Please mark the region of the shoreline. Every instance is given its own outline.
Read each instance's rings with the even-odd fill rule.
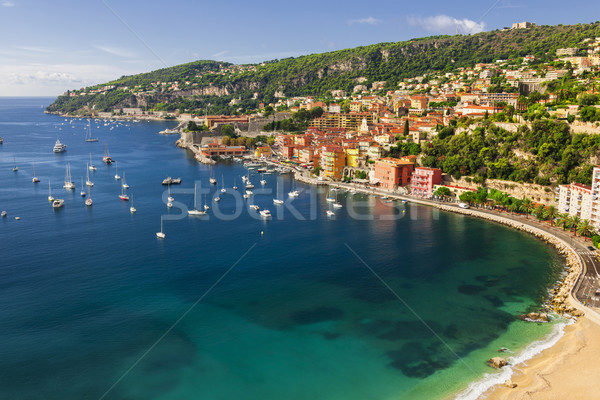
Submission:
[[[408,202],[495,222],[530,234],[552,246],[565,258],[565,276],[559,281],[547,303],[553,311],[566,317],[565,326],[556,334],[552,333],[529,345],[540,348],[528,355],[528,346],[520,353],[509,359],[514,362],[503,370],[492,370],[482,378],[473,382],[466,388],[459,392],[448,395],[447,399],[497,399],[504,400],[539,399],[586,399],[590,385],[600,373],[600,367],[595,356],[600,352],[600,315],[577,301],[573,295],[573,291],[585,269],[584,262],[574,247],[562,239],[551,233],[532,225],[527,221],[521,221],[474,209],[464,209],[447,204],[424,200],[378,190],[336,182],[318,181],[295,173],[295,179],[308,184],[319,185],[331,185],[354,189],[358,192],[380,195],[385,194],[388,198],[408,201]],[[585,393],[581,393],[581,387],[585,387]],[[600,388],[600,383],[593,386]],[[582,375],[581,368],[586,371]]]
[[[593,377],[600,375],[600,365],[596,367],[596,346],[600,353],[600,314],[579,303],[573,295],[573,291],[585,269],[584,261],[573,245],[568,243],[553,233],[532,224],[535,220],[521,220],[517,217],[510,217],[471,208],[465,209],[450,204],[421,199],[368,187],[340,182],[320,181],[303,175],[304,171],[298,170],[290,166],[284,166],[294,171],[294,179],[306,184],[336,186],[371,195],[384,195],[391,199],[401,200],[446,211],[482,219],[504,225],[532,235],[555,248],[561,256],[565,257],[565,276],[558,282],[545,306],[567,318],[559,333],[548,335],[540,340],[529,344],[538,350],[528,353],[529,346],[520,353],[511,358],[516,363],[499,370],[490,369],[490,373],[475,381],[461,391],[448,395],[448,399],[498,399],[507,400],[562,398],[585,399],[585,394],[574,396],[578,389],[595,381]],[[578,371],[584,366],[588,374],[582,374]],[[261,159],[272,165],[282,166],[281,164]],[[581,351],[586,347],[592,351]],[[479,390],[472,391],[477,385]]]

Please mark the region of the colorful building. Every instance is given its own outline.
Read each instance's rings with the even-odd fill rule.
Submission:
[[[383,158],[376,161],[374,167],[374,181],[382,188],[389,190],[394,190],[402,186],[410,184],[412,174],[414,167],[413,163],[399,159],[387,157],[389,158]]]
[[[358,147],[354,148],[346,148],[346,165],[352,167],[358,167],[358,162],[361,157],[360,156],[360,151]]]
[[[266,158],[270,157],[271,155],[271,148],[268,146],[260,146],[256,148],[254,153],[255,157]]]
[[[341,146],[323,146],[321,152],[320,163],[321,171],[320,176],[336,180],[342,179],[343,169],[345,165],[345,152]]]
[[[417,167],[412,175],[411,190],[411,194],[416,196],[428,198],[432,196],[434,190],[434,186],[441,184],[441,177],[442,173],[440,168]]]

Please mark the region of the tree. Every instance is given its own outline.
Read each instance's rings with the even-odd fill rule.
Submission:
[[[525,198],[522,203],[522,207],[524,211],[526,214],[526,218],[532,212],[533,208],[534,207],[532,202],[529,198]]]
[[[267,145],[269,146],[273,146],[275,142],[275,138],[273,137],[269,137],[267,140]]]
[[[229,146],[231,142],[231,137],[229,136],[224,136],[221,141],[221,144],[225,146]]]
[[[224,136],[228,136],[232,138],[237,138],[234,127],[233,126],[229,124],[226,124],[221,127],[221,131]]]
[[[404,137],[408,137],[410,133],[409,128],[409,123],[408,119],[406,119],[404,124],[403,135]]]
[[[447,187],[441,186],[434,192],[434,195],[441,197],[450,197],[452,194],[451,190]]]
[[[585,219],[587,220],[580,221],[577,226],[576,228],[576,232],[581,236],[589,237],[593,235],[594,230],[589,220]]]
[[[542,221],[546,219],[546,210],[544,205],[542,203],[535,208],[534,213],[536,217],[539,221]]]

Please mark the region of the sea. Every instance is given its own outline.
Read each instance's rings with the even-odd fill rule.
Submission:
[[[526,323],[515,316],[539,308],[565,265],[556,250],[528,235],[500,225],[423,206],[294,182],[291,174],[262,174],[233,160],[220,161],[212,167],[198,163],[190,152],[174,146],[178,136],[158,134],[162,129],[175,127],[175,122],[102,121],[66,118],[43,113],[53,98],[0,98],[0,209],[8,213],[0,221],[0,399],[157,399],[262,399],[364,400],[477,398],[491,383],[505,379],[506,372],[494,372],[485,362],[496,355],[522,361],[557,340],[565,323],[558,318],[547,324]],[[210,206],[206,216],[189,217],[186,210]],[[62,189],[68,165],[76,190]],[[254,185],[253,194],[243,198],[244,174]],[[249,204],[271,210],[272,218],[262,218]],[[98,170],[89,172],[93,188],[83,187],[90,161]],[[182,177],[181,185],[162,186],[163,178]],[[64,207],[54,209],[48,199],[49,194],[64,201]],[[64,153],[52,153],[57,138],[68,147]],[[115,161],[111,166],[101,162],[106,150]],[[334,209],[326,197],[333,196],[343,207]],[[88,129],[98,142],[84,142]],[[294,199],[287,195],[293,188],[301,193]],[[273,198],[285,199],[284,205],[274,205]],[[130,201],[120,200],[121,193],[129,193]],[[91,195],[93,206],[83,203]],[[34,170],[41,182],[33,183]],[[166,238],[156,238],[161,229]],[[125,179],[130,189],[121,188]]]

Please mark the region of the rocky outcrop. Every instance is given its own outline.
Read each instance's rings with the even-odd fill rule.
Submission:
[[[491,367],[496,368],[494,369],[499,369],[507,365],[508,365],[508,363],[504,358],[498,357],[493,357],[487,361],[487,364]]]
[[[531,313],[519,315],[518,318],[525,321],[536,322],[549,322],[549,318],[547,313],[543,313],[531,312]]]
[[[513,389],[511,388],[516,388],[517,386],[517,384],[512,382],[510,379],[509,379],[504,382],[504,386]]]

